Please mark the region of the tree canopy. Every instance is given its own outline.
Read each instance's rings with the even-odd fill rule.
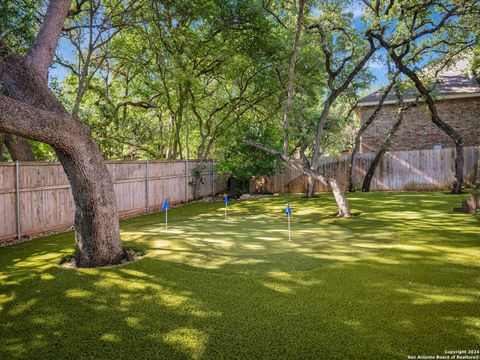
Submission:
[[[297,33],[299,8],[297,2],[261,0],[219,1],[215,0],[175,1],[149,0],[76,0],[72,4],[65,23],[50,78],[50,87],[69,111],[80,117],[89,128],[103,155],[109,159],[154,159],[217,158],[219,170],[234,176],[267,175],[280,164],[277,159],[245,145],[243,139],[248,138],[275,149],[281,149],[284,142],[282,118],[288,118],[288,152],[293,155],[302,153],[314,169],[320,154],[332,154],[353,148],[359,126],[352,111],[358,98],[365,94],[375,79],[368,64],[385,62],[389,51],[394,49],[415,73],[434,61],[446,67],[452,57],[467,50],[473,53],[472,71],[478,75],[480,52],[478,45],[478,3],[466,0],[461,6],[450,0],[425,1],[415,5],[403,0],[387,1],[308,1],[302,10],[301,33],[297,42],[298,53],[294,59],[294,81],[289,91],[292,54]],[[1,40],[18,53],[27,52],[40,26],[46,4],[40,0],[14,0],[0,4]],[[28,141],[37,160],[53,160],[57,156],[47,144]]]

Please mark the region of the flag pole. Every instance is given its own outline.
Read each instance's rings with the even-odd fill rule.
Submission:
[[[168,214],[169,206],[168,199],[166,199],[162,208],[165,212],[165,230],[168,230]]]
[[[290,218],[290,214],[288,214],[288,239],[289,237],[288,241],[291,241],[291,227]]]
[[[291,241],[291,218],[290,220],[291,214],[291,210],[289,202],[287,202],[286,207],[284,212],[287,216],[288,228],[288,241]]]
[[[224,198],[225,207],[224,212],[224,217],[226,221],[227,218],[227,209],[229,200],[228,197],[228,193]]]

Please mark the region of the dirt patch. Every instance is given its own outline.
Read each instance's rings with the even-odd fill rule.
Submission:
[[[121,263],[117,265],[109,265],[105,267],[120,266],[131,262],[136,261],[144,257],[146,253],[146,251],[142,249],[138,249],[127,248],[125,251],[125,256]],[[60,266],[67,268],[77,268],[75,258],[75,254],[70,254],[63,257],[60,261]]]

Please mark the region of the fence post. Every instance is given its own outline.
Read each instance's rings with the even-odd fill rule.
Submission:
[[[214,166],[215,162],[212,158],[212,199],[215,195],[215,185],[214,183],[215,177]]]
[[[145,183],[146,205],[146,212],[149,212],[149,202],[150,204],[149,195],[149,163],[147,159],[145,165],[146,165],[145,172]]]
[[[16,216],[16,233],[17,239],[21,239],[20,207],[20,195],[19,174],[19,160],[15,161],[15,194]]]
[[[188,188],[188,182],[189,164],[188,159],[186,159],[185,162],[185,203],[188,203],[189,199]]]

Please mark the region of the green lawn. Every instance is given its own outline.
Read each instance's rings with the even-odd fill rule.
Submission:
[[[73,233],[66,233],[0,249],[0,359],[152,359],[159,358],[216,359],[220,358],[255,359],[271,358],[324,359],[406,359],[408,355],[442,355],[445,350],[478,349],[480,341],[480,218],[451,212],[467,195],[456,196],[439,193],[357,193],[349,196],[353,210],[360,216],[350,219],[338,219],[330,215],[336,211],[331,195],[322,195],[312,200],[294,196],[280,196],[230,203],[228,221],[223,220],[223,202],[191,204],[169,212],[169,230],[165,232],[162,213],[122,222],[122,237],[127,246],[145,248],[148,254],[142,259],[122,266],[98,269],[69,269],[58,266],[59,259],[73,251]],[[293,241],[287,242],[286,221],[282,211],[287,200],[291,202]]]

